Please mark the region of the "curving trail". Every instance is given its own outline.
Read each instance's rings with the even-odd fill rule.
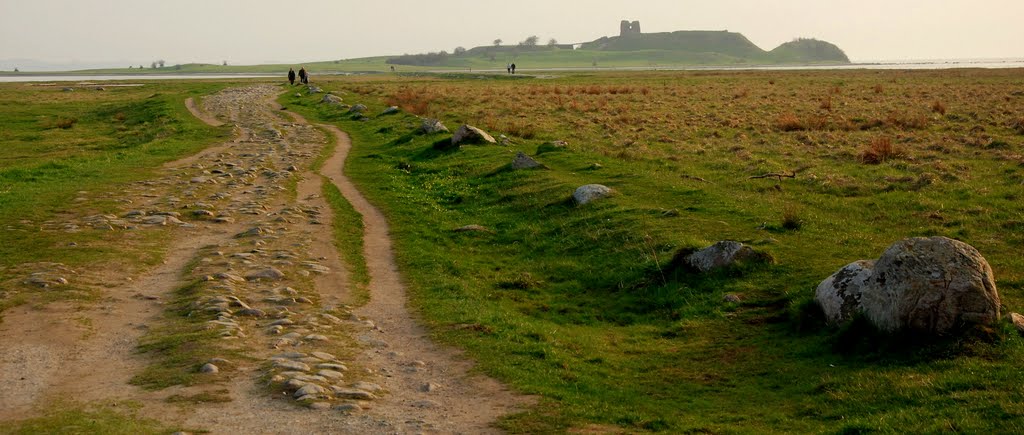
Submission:
[[[170,235],[165,263],[142,273],[112,269],[107,264],[72,276],[75,285],[95,287],[105,296],[97,304],[54,303],[41,308],[25,306],[6,311],[0,331],[0,424],[38,415],[69,397],[80,403],[140,403],[139,415],[182,427],[214,433],[497,433],[496,420],[533,403],[533,399],[515,394],[496,381],[472,372],[472,364],[454,350],[434,344],[407,307],[405,289],[394,257],[386,219],[344,175],[344,163],[351,145],[347,135],[331,125],[316,126],[274,104],[278,86],[260,85],[226,90],[203,99],[202,109],[192,101],[185,103],[190,111],[209,125],[232,124],[237,138],[164,166],[160,177],[132,184],[122,192],[126,208],[120,216],[84,217],[51,225],[56,229],[93,225],[124,232],[165,231]],[[198,330],[218,330],[223,339],[218,345],[240,357],[220,363],[220,372],[202,376],[196,385],[147,391],[128,383],[156,358],[136,351],[140,339],[168,323],[167,307],[177,296],[176,289],[193,282],[189,305],[200,318],[191,325]],[[365,257],[370,274],[370,300],[364,307],[351,308],[347,271],[333,242],[331,209],[321,195],[325,175],[364,218]],[[307,169],[329,140],[326,134],[335,136],[336,150],[318,173]],[[209,393],[226,400],[170,403],[168,397],[197,397]]]

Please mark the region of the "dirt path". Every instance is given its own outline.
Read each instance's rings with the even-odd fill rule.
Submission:
[[[230,89],[204,99],[204,111],[187,102],[189,109],[207,123],[222,119],[235,126],[236,139],[164,166],[163,176],[135,184],[122,193],[132,208],[117,216],[83,217],[80,222],[56,223],[55,228],[101,225],[125,231],[165,230],[173,235],[165,263],[139,276],[129,277],[94,270],[77,279],[101,287],[105,297],[100,304],[51,304],[42,308],[26,306],[7,311],[0,329],[0,422],[35,416],[59,399],[70,397],[84,403],[130,400],[142,404],[141,415],[213,433],[493,433],[495,420],[530,402],[484,376],[470,374],[472,365],[453,350],[434,345],[406,307],[405,289],[394,261],[386,220],[344,176],[343,168],[350,144],[347,136],[333,126],[314,127],[299,116],[281,111],[271,100],[281,91],[272,85]],[[142,338],[167,322],[166,306],[185,283],[192,283],[186,306],[193,310],[183,320],[198,330],[217,330],[223,340],[209,344],[239,358],[209,360],[220,367],[217,373],[202,376],[198,384],[149,392],[127,383],[155,359],[134,351]],[[336,136],[338,148],[321,170],[363,216],[370,283],[370,302],[357,310],[349,307],[348,275],[332,242],[331,210],[321,195],[322,175],[306,169],[328,141],[323,131]],[[228,399],[188,404],[168,404],[168,396],[190,397],[212,392]]]

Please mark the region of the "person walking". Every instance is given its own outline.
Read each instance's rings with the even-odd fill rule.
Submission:
[[[507,73],[510,74],[512,73],[512,68],[511,64],[507,64],[506,66],[507,70]]]
[[[296,74],[293,68],[289,68],[289,71],[287,76],[289,81],[291,85],[294,85],[296,76]]]
[[[516,68],[516,64],[514,63],[510,64],[511,74],[515,74]]]
[[[304,68],[305,67],[301,67],[298,73],[299,78],[301,84],[308,84],[308,74]]]

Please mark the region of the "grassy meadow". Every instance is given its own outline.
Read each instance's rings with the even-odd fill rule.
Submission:
[[[68,286],[47,290],[21,284],[26,276],[39,268],[36,264],[55,262],[77,271],[102,269],[113,275],[158,263],[164,254],[161,244],[167,235],[161,231],[132,232],[98,229],[82,224],[81,217],[114,213],[128,207],[117,193],[128,183],[150,177],[161,164],[196,152],[229,136],[230,128],[211,128],[194,118],[182,103],[188,97],[200,98],[232,84],[227,82],[151,83],[136,87],[107,86],[101,91],[94,86],[75,86],[75,91],[63,91],[61,86],[36,86],[29,84],[0,84],[0,223],[0,310],[15,305],[61,299],[89,299],[103,296],[72,277]]]
[[[1024,78],[1018,70],[931,71],[580,73],[542,79],[447,75],[354,77],[316,83],[350,103],[370,106],[363,118],[292,88],[281,97],[282,104],[313,119],[334,123],[351,134],[355,146],[345,169],[370,199],[388,214],[402,271],[410,287],[414,306],[439,339],[467,350],[483,371],[541,399],[540,406],[501,422],[512,432],[831,433],[906,432],[1018,432],[1024,429],[1024,376],[1019,369],[1024,343],[1004,324],[979,339],[936,343],[858,335],[859,328],[826,328],[810,307],[816,285],[847,262],[877,258],[891,243],[908,236],[948,236],[974,245],[991,263],[1006,310],[1024,310],[1024,201]],[[671,266],[674,253],[728,239],[744,241],[774,256],[775,262],[697,276]],[[506,145],[443,147],[450,135],[415,135],[421,116],[439,118],[453,131],[464,122],[507,137]],[[603,183],[617,192],[611,199],[576,208],[569,198],[576,186]],[[507,168],[517,150],[532,156],[551,169],[513,172]],[[456,233],[452,229],[473,223],[494,232]],[[402,108],[400,115],[377,115],[390,104]],[[750,178],[774,173],[793,174],[792,178]],[[739,295],[740,302],[725,302],[725,294]],[[567,148],[544,145],[561,139]]]

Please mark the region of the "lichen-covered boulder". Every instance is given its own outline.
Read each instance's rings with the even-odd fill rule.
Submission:
[[[873,274],[874,268],[874,261],[866,260],[859,260],[845,266],[822,282],[816,289],[815,301],[819,304],[829,323],[836,324],[848,321],[861,310],[861,301],[862,295]]]
[[[606,186],[598,184],[590,184],[579,187],[573,192],[573,198],[577,205],[584,205],[596,200],[608,197],[612,194],[612,189]]]
[[[496,140],[489,134],[478,128],[465,124],[460,127],[453,135],[451,145],[472,144],[477,144],[486,143],[495,144]]]
[[[888,248],[875,264],[873,274],[861,298],[862,311],[875,326],[884,331],[907,330],[940,335],[967,324],[995,324],[1000,318],[1000,302],[991,268],[979,252],[969,244],[943,237],[909,238],[897,242]]]

